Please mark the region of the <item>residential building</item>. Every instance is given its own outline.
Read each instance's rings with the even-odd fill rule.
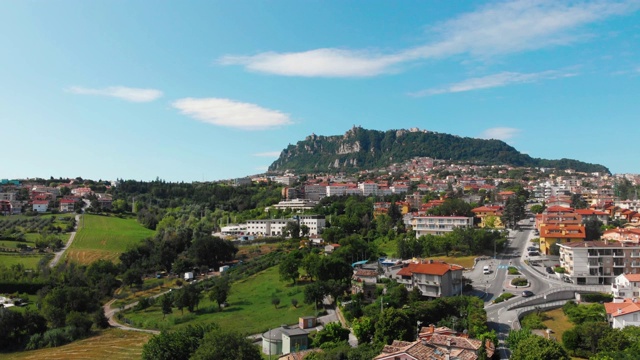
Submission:
[[[626,299],[614,299],[614,301],[609,303],[604,303],[607,319],[611,327],[617,329],[621,329],[627,326],[640,326],[640,305],[635,298],[633,299],[628,298]]]
[[[565,276],[572,280],[574,284],[585,285],[593,285],[600,284],[609,285],[614,283],[617,276],[624,274],[636,274],[640,273],[640,245],[627,242],[608,241],[604,241],[570,242],[572,243],[559,244],[560,264],[565,270]]]
[[[9,215],[13,214],[11,202],[7,200],[0,200],[0,215],[6,216]]]
[[[474,218],[472,217],[454,216],[413,216],[407,225],[410,225],[414,231],[417,238],[424,235],[443,235],[454,230],[456,228],[464,228],[473,226]]]
[[[60,209],[59,207],[60,212],[74,212],[75,200],[71,199],[64,199],[64,198],[60,200]]]
[[[328,183],[321,183],[319,184],[308,184],[304,186],[304,198],[308,200],[318,201],[327,196],[327,190],[326,190]]]
[[[377,195],[378,189],[378,184],[373,182],[367,181],[368,182],[359,183],[358,186],[363,196],[376,195]]]
[[[640,297],[640,274],[623,274],[616,277],[614,282],[611,286],[612,293],[614,297],[619,298],[635,298]]]
[[[482,206],[477,208],[472,209],[476,217],[480,219],[478,226],[482,228],[486,227],[493,228],[504,228],[504,224],[502,222],[500,217],[502,216],[503,208],[502,206]]]
[[[298,178],[295,176],[275,176],[273,179],[274,182],[286,185],[286,186],[290,186],[294,184],[297,180]]]
[[[42,213],[47,212],[49,204],[49,201],[43,200],[37,200],[32,202],[32,210],[36,212]]]
[[[601,237],[603,240],[607,240],[628,242],[632,242],[637,244],[640,243],[640,229],[626,228],[617,228],[611,229],[605,231]]]
[[[591,209],[575,209],[575,213],[581,215],[583,223],[587,221],[596,220],[601,221],[604,225],[608,225],[609,218],[608,213],[599,210]]]
[[[577,241],[584,241],[586,237],[585,226],[581,224],[577,225],[569,225],[561,224],[553,225],[541,224],[539,231],[540,237],[540,252],[549,255],[556,251],[551,247],[555,244],[564,244]]]
[[[15,201],[16,199],[16,193],[12,192],[0,192],[0,200],[9,201]]]
[[[397,281],[402,284],[411,292],[415,286],[419,289],[422,296],[436,298],[456,295],[462,293],[463,284],[462,279],[463,267],[458,265],[450,264],[440,261],[424,260],[420,262],[410,262],[404,265],[404,267],[397,272],[396,277]]]

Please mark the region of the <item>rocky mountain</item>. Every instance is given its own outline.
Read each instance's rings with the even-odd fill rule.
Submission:
[[[599,172],[610,173],[606,166],[569,159],[551,160],[535,158],[521,153],[501,140],[489,140],[463,137],[417,129],[378,131],[355,126],[341,136],[320,136],[313,134],[294,145],[290,145],[280,153],[280,157],[268,167],[270,172],[283,172],[289,169],[297,173],[334,172],[340,171],[348,172],[385,167],[393,163],[400,163],[415,157],[429,157],[437,159],[456,161],[472,161],[482,164],[508,164],[514,166],[543,167],[574,170],[584,172]]]

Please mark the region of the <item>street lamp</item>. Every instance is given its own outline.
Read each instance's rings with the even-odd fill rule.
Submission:
[[[416,340],[419,340],[419,335],[421,327],[422,322],[418,320],[417,323],[417,329]]]

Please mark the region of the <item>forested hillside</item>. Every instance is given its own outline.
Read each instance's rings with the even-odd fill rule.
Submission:
[[[354,127],[341,136],[322,136],[312,135],[294,145],[290,145],[282,151],[279,158],[269,167],[269,171],[282,172],[286,170],[293,170],[298,173],[306,173],[330,171],[353,171],[386,167],[393,163],[400,163],[415,157],[431,157],[437,159],[456,161],[472,161],[482,164],[506,164],[515,166],[548,167],[563,169],[571,169],[583,172],[610,172],[604,165],[592,164],[570,159],[552,160],[533,158],[518,151],[502,141],[471,138],[420,130],[389,130],[385,132]]]

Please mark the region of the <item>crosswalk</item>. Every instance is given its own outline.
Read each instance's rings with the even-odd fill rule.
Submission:
[[[498,265],[498,269],[508,269],[510,267],[514,267],[518,269],[522,269],[523,268],[519,265],[508,265],[500,264],[502,265]]]

